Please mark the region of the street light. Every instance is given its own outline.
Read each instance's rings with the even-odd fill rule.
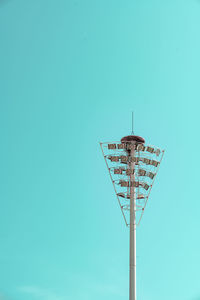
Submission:
[[[129,283],[129,300],[136,300],[136,228],[140,223],[154,182],[165,151],[150,145],[145,145],[145,141],[142,137],[133,135],[123,137],[120,142],[100,143],[102,151],[119,204],[126,224],[129,228],[130,232],[130,260]]]

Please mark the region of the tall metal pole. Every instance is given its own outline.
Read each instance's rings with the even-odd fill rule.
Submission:
[[[104,157],[114,188],[126,225],[129,225],[130,232],[129,261],[129,300],[136,300],[136,225],[139,225],[142,217],[157,173],[164,154],[164,150],[160,150],[159,148],[145,145],[145,141],[142,137],[134,135],[132,126],[132,135],[129,135],[122,138],[120,142],[105,143],[100,143]],[[104,153],[103,147],[106,149],[115,151],[108,154],[106,150]],[[124,167],[123,163],[127,163],[127,167],[126,174]],[[144,199],[138,206],[137,199]],[[142,194],[139,194],[139,187],[143,188]],[[124,198],[129,199],[130,206],[124,200]],[[122,181],[117,175],[122,175]],[[143,170],[143,165],[146,164],[145,170]],[[139,180],[140,176],[142,176],[141,183]],[[122,151],[122,157],[120,154],[120,148]],[[127,211],[130,208],[130,216]],[[116,161],[116,167],[113,165]],[[137,220],[136,217],[136,209],[137,211]],[[133,123],[133,117],[132,119],[132,125]],[[139,169],[141,165],[142,169]],[[128,220],[129,215],[130,219]]]
[[[130,157],[130,161],[129,166],[131,171],[130,180],[130,262],[129,283],[129,300],[136,300],[136,204],[134,182],[135,181],[134,170],[135,164],[133,159],[134,157],[134,143],[133,143],[131,148]]]

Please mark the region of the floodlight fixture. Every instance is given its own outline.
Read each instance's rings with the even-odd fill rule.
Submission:
[[[115,142],[100,143],[102,151],[118,201],[125,223],[129,227],[130,233],[130,258],[129,281],[129,300],[136,300],[136,228],[140,223],[146,207],[152,187],[165,151],[150,145],[145,145],[145,141],[142,137],[131,134],[122,138],[121,141]]]

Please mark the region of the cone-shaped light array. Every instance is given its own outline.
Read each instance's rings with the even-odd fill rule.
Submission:
[[[111,178],[118,201],[127,226],[129,223],[130,197],[130,187],[135,186],[136,212],[136,223],[139,225],[145,209],[153,184],[165,151],[153,146],[144,145],[144,141],[142,138],[134,136],[129,136],[122,139],[121,142],[100,143],[107,167]],[[130,171],[130,160],[134,160],[134,171]],[[130,151],[131,147],[134,147],[134,157],[130,157]],[[131,176],[131,172],[134,172],[134,181],[130,180]],[[130,138],[130,137],[134,137],[134,141]]]

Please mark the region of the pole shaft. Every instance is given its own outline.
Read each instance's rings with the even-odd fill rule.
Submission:
[[[129,165],[131,170],[130,181],[130,261],[129,282],[129,300],[136,300],[136,208],[135,189],[132,183],[135,181],[134,170],[135,164],[133,160],[134,154],[134,145],[132,145],[130,156],[131,157]]]

